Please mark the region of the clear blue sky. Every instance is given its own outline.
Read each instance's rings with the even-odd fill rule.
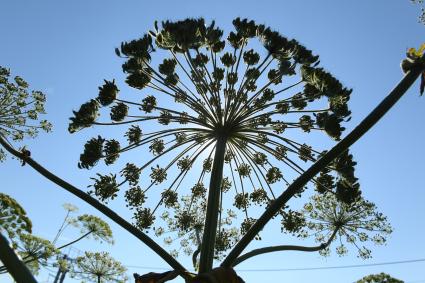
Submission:
[[[425,27],[416,22],[420,9],[407,0],[343,1],[338,0],[274,1],[127,1],[34,1],[2,0],[2,26],[0,50],[0,65],[11,68],[12,72],[25,78],[33,88],[43,90],[48,94],[47,117],[54,125],[54,133],[40,136],[37,140],[28,142],[33,157],[65,179],[81,188],[85,188],[94,172],[78,170],[76,165],[84,142],[97,133],[96,129],[83,131],[74,135],[67,134],[67,126],[71,111],[95,95],[102,80],[116,78],[122,82],[121,60],[115,56],[114,49],[122,41],[136,38],[151,29],[155,20],[203,17],[209,20],[215,19],[218,25],[228,31],[233,17],[246,17],[268,25],[289,37],[295,38],[321,56],[322,65],[338,77],[345,85],[354,89],[350,106],[354,116],[347,128],[352,129],[392,88],[403,77],[399,65],[408,47],[417,47],[425,41]],[[395,229],[387,245],[373,249],[373,259],[362,261],[353,251],[346,257],[323,258],[316,254],[291,252],[260,256],[240,265],[240,275],[248,282],[320,282],[335,283],[352,282],[369,273],[387,272],[407,282],[425,282],[425,262],[384,266],[329,270],[273,272],[248,272],[242,270],[338,266],[425,258],[424,232],[425,198],[423,130],[425,119],[424,111],[425,99],[419,97],[417,83],[379,124],[351,149],[358,163],[357,172],[366,198],[376,203],[380,211],[387,215]],[[51,240],[63,216],[62,203],[71,202],[79,207],[81,213],[99,214],[93,209],[35,173],[29,166],[21,167],[17,160],[9,160],[0,166],[1,192],[9,194],[21,203],[33,221],[35,234]],[[132,236],[111,223],[116,241],[115,246],[99,245],[89,241],[78,247],[84,249],[107,250],[125,265],[166,268],[166,264]],[[280,242],[272,229],[266,237],[275,244]],[[112,207],[130,217],[126,210],[120,210],[123,204],[113,202]],[[129,276],[134,272],[143,273],[152,270],[129,268]],[[48,276],[45,271],[39,278],[42,283]],[[0,282],[12,282],[6,277],[0,276]]]

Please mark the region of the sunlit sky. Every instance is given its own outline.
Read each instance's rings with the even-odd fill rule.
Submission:
[[[39,1],[4,0],[1,5],[2,15],[2,26],[0,50],[0,65],[11,69],[13,75],[20,75],[30,83],[31,88],[42,90],[47,94],[47,117],[54,125],[54,133],[40,135],[36,140],[27,142],[33,158],[79,188],[86,189],[95,171],[79,170],[76,166],[85,141],[98,133],[98,129],[90,129],[71,135],[67,132],[68,117],[84,102],[96,96],[103,79],[116,78],[120,86],[124,86],[121,68],[122,60],[116,57],[113,50],[123,41],[137,38],[153,27],[154,20],[183,19],[187,17],[203,17],[208,21],[213,20],[227,32],[231,30],[231,21],[236,17],[245,17],[270,26],[289,38],[293,37],[320,56],[322,66],[331,71],[347,86],[354,89],[349,106],[353,113],[352,119],[346,126],[347,132],[353,128],[377,105],[402,77],[399,65],[408,47],[418,47],[425,40],[425,26],[418,23],[419,7],[406,0],[314,1],[169,1],[55,1],[51,0]],[[425,99],[419,97],[419,87],[417,82],[392,110],[368,133],[351,148],[357,163],[357,173],[365,198],[375,203],[381,212],[388,216],[394,230],[386,246],[373,247],[373,259],[361,260],[353,249],[344,257],[333,256],[324,258],[317,253],[287,252],[263,255],[240,264],[236,270],[246,282],[319,282],[336,283],[353,282],[368,274],[385,272],[408,283],[425,282],[425,262],[350,268],[295,271],[276,271],[280,269],[293,269],[382,263],[425,258],[424,232],[425,198],[423,130],[425,119]],[[11,195],[25,208],[33,223],[35,234],[48,239],[53,238],[64,216],[63,203],[71,203],[79,207],[79,214],[88,213],[101,216],[97,211],[34,172],[29,166],[22,167],[17,160],[9,158],[6,163],[0,165],[0,192]],[[87,240],[76,246],[79,250],[105,250],[128,267],[128,275],[137,272],[141,274],[168,268],[167,264],[131,235],[109,221],[114,233],[115,244],[111,246]],[[279,227],[272,227],[264,232],[264,240],[249,247],[283,243]],[[130,221],[131,216],[121,200],[110,205]],[[37,278],[41,282],[52,282],[53,278],[44,269]],[[285,238],[285,244],[301,244],[297,239]],[[12,282],[9,276],[0,275],[0,282]],[[60,241],[65,242],[74,235],[71,230]],[[190,269],[190,259],[183,259],[182,263]]]

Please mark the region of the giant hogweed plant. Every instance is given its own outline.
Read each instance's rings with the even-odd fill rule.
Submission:
[[[194,265],[201,273],[211,271],[214,259],[221,259],[231,247],[242,238],[257,220],[252,206],[272,207],[296,176],[305,173],[306,169],[326,153],[323,149],[314,147],[314,132],[321,133],[338,142],[344,130],[343,124],[350,119],[351,112],[348,107],[351,91],[319,65],[319,57],[293,39],[289,39],[263,25],[237,18],[233,21],[234,29],[226,36],[214,23],[208,24],[202,19],[187,19],[182,21],[155,23],[154,29],[138,39],[122,43],[115,53],[124,60],[122,67],[127,77],[125,83],[136,91],[123,98],[116,82],[107,80],[99,89],[98,96],[83,104],[71,119],[68,131],[72,133],[91,126],[109,126],[126,127],[121,138],[92,137],[85,145],[78,164],[78,168],[91,169],[101,160],[111,166],[121,155],[128,161],[123,169],[107,174],[97,173],[88,193],[106,203],[119,196],[124,198],[129,208],[134,211],[133,222],[142,231],[151,231],[168,244],[177,241],[181,247],[170,252],[175,257],[180,251],[192,257]],[[371,251],[358,242],[379,238],[382,243],[391,230],[384,216],[376,212],[374,205],[362,199],[352,156],[346,149],[309,182],[318,195],[300,211],[292,210],[286,205],[281,206],[272,216],[280,220],[283,232],[301,237],[315,236],[320,245],[316,247],[279,246],[246,254],[244,259],[261,253],[279,250],[327,250],[332,241],[339,237],[341,244],[335,250],[340,254],[347,252],[343,241],[357,247],[360,256],[367,259]],[[98,117],[109,110],[110,122]],[[305,188],[295,190],[294,196],[300,196]],[[257,231],[254,238],[261,238]]]

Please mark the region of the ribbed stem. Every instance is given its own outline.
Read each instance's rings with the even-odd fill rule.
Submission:
[[[392,91],[388,95],[359,125],[342,140],[323,156],[306,171],[301,175],[273,202],[242,238],[234,247],[222,263],[221,266],[229,267],[233,265],[237,258],[254,238],[287,202],[317,174],[342,153],[345,151],[358,140],[374,125],[387,113],[411,86],[419,76],[425,70],[424,57],[422,57],[421,61],[411,69]]]
[[[216,148],[210,181],[206,214],[201,250],[199,273],[202,273],[211,271],[213,263],[216,233],[218,222],[220,195],[221,185],[223,174],[223,168],[227,137],[218,137],[217,139]]]

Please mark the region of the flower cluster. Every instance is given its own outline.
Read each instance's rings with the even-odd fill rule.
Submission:
[[[13,244],[16,240],[23,232],[31,233],[32,228],[32,224],[30,220],[27,216],[25,211],[19,204],[16,200],[5,194],[0,193],[0,231],[4,233],[4,231]]]
[[[81,233],[84,234],[88,234],[97,240],[101,240],[106,242],[109,243],[113,243],[112,231],[109,226],[108,224],[98,217],[92,215],[84,214],[79,216],[78,215],[77,221],[78,219],[78,222],[81,227]]]
[[[173,212],[174,216],[168,211],[163,212],[160,216],[161,221],[166,225],[162,226],[156,226],[154,229],[156,236],[162,236],[169,235],[164,238],[165,245],[170,245],[174,242],[178,242],[182,248],[182,252],[187,255],[191,255],[200,247],[201,241],[201,237],[204,227],[205,215],[198,211],[206,209],[205,198],[201,197],[193,199],[187,196],[181,197],[180,201],[175,203],[174,211]],[[240,236],[240,232],[232,225],[236,218],[236,213],[230,209],[219,213],[224,215],[220,219],[219,228],[217,232],[216,241],[215,258],[219,259],[224,256],[224,252],[234,245]],[[171,254],[178,255],[180,251],[172,249]],[[173,237],[169,234],[172,232],[178,234]],[[242,227],[246,227],[247,224],[243,224]]]
[[[127,282],[128,279],[125,273],[126,273],[127,269],[119,262],[112,258],[108,253],[104,252],[85,252],[83,256],[76,257],[76,265],[70,273],[75,277],[90,281],[105,282],[113,282],[122,283]]]
[[[365,259],[371,257],[371,250],[364,245],[370,241],[377,245],[381,245],[386,243],[387,236],[392,232],[392,228],[383,214],[376,211],[376,206],[372,203],[361,198],[349,204],[339,201],[335,195],[330,193],[314,195],[310,201],[306,204],[301,212],[288,213],[292,217],[288,217],[284,224],[285,229],[296,234],[301,237],[314,236],[317,242],[324,243],[330,240],[334,240],[340,243],[335,250],[338,255],[343,255],[348,252],[347,245],[353,245],[358,251],[358,256]],[[330,250],[329,246],[319,252],[324,256],[329,255]],[[331,234],[335,234],[333,239]]]
[[[21,258],[25,260],[29,261],[26,265],[33,273],[37,274],[41,266],[47,265],[47,260],[53,256],[58,254],[59,250],[49,241],[31,234],[22,234],[20,237],[20,242],[18,248],[18,252]],[[28,260],[32,259],[32,261]]]
[[[20,141],[27,137],[33,138],[38,134],[40,130],[47,132],[51,132],[52,126],[47,120],[40,120],[39,116],[46,113],[44,106],[46,99],[45,95],[40,91],[28,91],[29,85],[22,77],[15,76],[12,82],[11,77],[10,70],[0,66],[0,136],[7,140]],[[0,149],[0,162],[6,157],[4,151]]]

